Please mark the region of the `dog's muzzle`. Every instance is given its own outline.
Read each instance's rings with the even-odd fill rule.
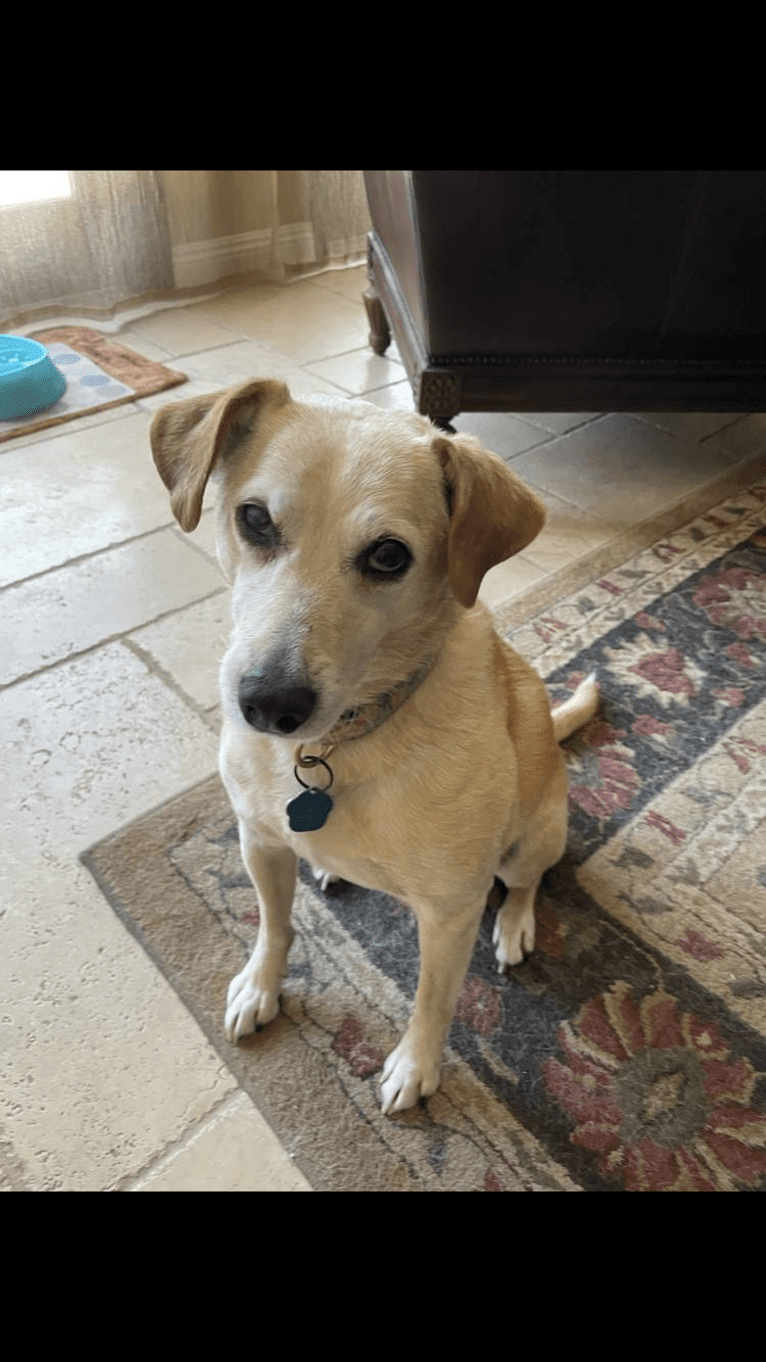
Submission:
[[[294,733],[310,718],[316,708],[317,692],[309,686],[296,684],[274,687],[263,677],[245,675],[240,680],[238,690],[238,703],[244,719],[251,727],[260,732],[287,735]]]

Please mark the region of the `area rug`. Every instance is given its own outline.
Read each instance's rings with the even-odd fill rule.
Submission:
[[[294,912],[296,934],[278,1020],[235,1047],[225,1040],[222,1023],[227,984],[249,953],[258,924],[256,900],[241,863],[236,825],[218,778],[208,780],[93,848],[83,857],[117,913],[164,973],[316,1190],[627,1191],[763,1191],[766,1180],[766,478],[508,632],[509,642],[536,665],[557,704],[594,668],[604,696],[598,716],[567,743],[571,816],[567,853],[543,881],[537,904],[537,949],[509,978],[497,974],[491,940],[493,910],[489,906],[448,1039],[441,1089],[401,1117],[382,1117],[378,1104],[379,1070],[406,1024],[416,986],[418,959],[415,921],[404,904],[345,884],[321,893],[302,862]]]
[[[90,328],[78,327],[61,327],[34,333],[30,336],[44,345],[57,368],[62,372],[67,382],[66,391],[56,403],[40,412],[12,421],[0,420],[0,443],[32,431],[55,426],[73,419],[159,392],[186,381],[186,375],[149,359],[129,349],[116,340]]]

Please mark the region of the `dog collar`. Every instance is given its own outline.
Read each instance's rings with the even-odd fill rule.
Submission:
[[[378,726],[404,703],[425,678],[432,666],[433,657],[429,657],[414,673],[366,705],[345,711],[323,740],[323,745],[334,745],[343,740],[364,736]]]
[[[321,753],[317,756],[302,753],[302,744],[296,748],[294,773],[300,784],[304,786],[304,792],[289,801],[286,810],[292,831],[314,831],[324,826],[335,803],[327,792],[333,780],[333,773],[326,759],[339,742],[364,736],[375,729],[400,707],[418,687],[431,669],[434,659],[431,655],[409,677],[398,683],[368,704],[345,711],[321,742]],[[298,767],[312,768],[318,765],[322,765],[331,777],[323,790],[305,783],[298,774]]]

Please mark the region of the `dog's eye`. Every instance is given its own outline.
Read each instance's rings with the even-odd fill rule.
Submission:
[[[404,571],[411,561],[411,555],[409,549],[403,544],[393,539],[386,539],[377,545],[368,555],[366,561],[366,567],[376,573],[391,575],[400,574]]]
[[[268,512],[265,507],[257,503],[244,503],[238,507],[236,515],[240,531],[249,542],[258,545],[270,544],[273,538],[274,526]]]

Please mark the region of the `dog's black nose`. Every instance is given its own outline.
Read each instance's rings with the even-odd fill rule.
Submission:
[[[239,681],[238,698],[240,709],[247,723],[258,731],[288,735],[298,729],[314,713],[317,697],[316,692],[308,686],[296,685],[273,689],[265,687],[263,678],[244,677]]]

